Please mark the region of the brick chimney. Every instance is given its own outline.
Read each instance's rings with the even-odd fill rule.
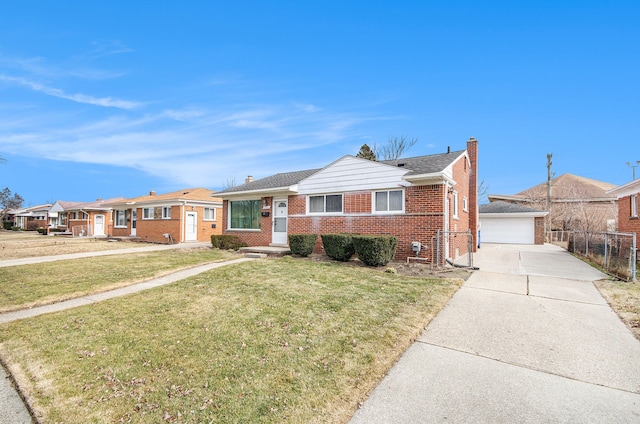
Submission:
[[[254,181],[253,177],[250,175],[245,178],[245,184],[249,183]]]
[[[149,193],[149,196],[155,196],[156,194],[155,190],[151,190]]]
[[[478,241],[479,218],[478,205],[478,141],[472,137],[467,141],[467,152],[469,156],[470,163],[469,184],[469,212],[470,220],[469,224],[471,232],[474,238],[474,242],[473,251],[477,251]]]

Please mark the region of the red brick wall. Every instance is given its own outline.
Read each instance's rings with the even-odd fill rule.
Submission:
[[[427,186],[414,186],[405,188],[405,214],[393,215],[371,215],[371,192],[356,192],[344,193],[343,203],[345,211],[345,215],[321,216],[306,216],[306,195],[288,196],[288,209],[289,215],[288,234],[305,233],[325,234],[332,233],[349,233],[379,235],[393,235],[398,237],[398,247],[395,260],[405,260],[408,255],[415,256],[409,244],[413,241],[420,241],[428,249],[421,251],[421,256],[431,256],[430,247],[432,238],[436,235],[437,229],[442,228],[443,218],[442,209],[444,194],[444,185],[431,185]],[[237,236],[251,246],[265,246],[271,243],[272,216],[261,218],[261,230],[228,230],[228,201],[225,199],[223,207],[223,233]],[[316,253],[323,253],[320,237],[315,248]],[[272,198],[267,198],[268,205],[272,205]],[[466,252],[466,246],[460,252]],[[264,197],[260,201],[264,205]]]
[[[544,225],[545,217],[535,217],[534,220],[535,229],[534,238],[534,243],[538,245],[541,245],[545,243]]]
[[[640,243],[638,239],[640,236],[640,219],[631,217],[631,196],[627,196],[622,198],[618,199],[618,230],[621,232],[632,232],[636,233],[637,243]],[[638,197],[640,197],[640,193],[638,193]]]

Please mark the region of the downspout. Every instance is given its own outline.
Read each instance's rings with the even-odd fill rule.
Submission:
[[[180,230],[180,243],[184,243],[185,241],[185,236],[186,216],[186,205],[187,201],[185,200],[181,206],[182,209],[181,214],[182,217],[181,221]]]

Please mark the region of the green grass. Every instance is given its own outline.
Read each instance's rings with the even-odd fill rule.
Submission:
[[[204,248],[206,249],[175,249],[163,251],[112,256],[105,256],[50,262],[34,265],[26,265],[0,268],[0,313],[59,301],[128,285],[163,275],[170,272],[204,263],[218,261],[232,257],[230,253],[221,250]]]
[[[41,421],[75,423],[100,422],[230,422],[269,423],[346,422],[363,399],[458,288],[462,282],[401,276],[367,268],[283,258],[278,260],[256,261],[219,268],[171,285],[85,307],[0,326],[0,353]]]

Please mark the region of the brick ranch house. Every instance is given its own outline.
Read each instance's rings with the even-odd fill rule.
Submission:
[[[466,149],[439,154],[378,162],[347,155],[323,168],[275,174],[255,181],[249,177],[244,184],[216,193],[223,201],[223,233],[237,236],[250,246],[288,245],[288,234],[305,233],[325,234],[330,233],[350,233],[398,236],[398,244],[395,259],[402,260],[415,255],[411,248],[411,242],[418,241],[428,247],[438,230],[461,232],[470,230],[476,241],[478,226],[477,188],[477,161],[478,141],[471,137]],[[448,257],[466,254],[469,249],[465,246],[449,246]],[[321,241],[319,237],[314,250],[322,254]],[[476,243],[472,243],[472,249],[476,250]]]
[[[636,244],[640,242],[640,216],[639,212],[640,186],[640,180],[635,180],[613,189],[607,192],[607,193],[617,197],[617,209],[618,213],[617,222],[619,232],[636,233]]]
[[[219,219],[222,203],[213,190],[202,188],[190,188],[164,194],[158,194],[154,191],[150,191],[149,195],[126,199],[110,203],[112,210],[112,216],[109,225],[109,234],[115,237],[130,237],[142,241],[156,243],[207,242],[213,234],[221,234],[222,230]]]
[[[55,229],[67,233],[71,233],[75,236],[83,236],[104,237],[108,235],[108,225],[111,215],[111,202],[120,201],[124,198],[114,198],[106,200],[98,199],[93,202],[82,202],[56,201],[51,207],[48,212],[49,224],[50,229]]]

